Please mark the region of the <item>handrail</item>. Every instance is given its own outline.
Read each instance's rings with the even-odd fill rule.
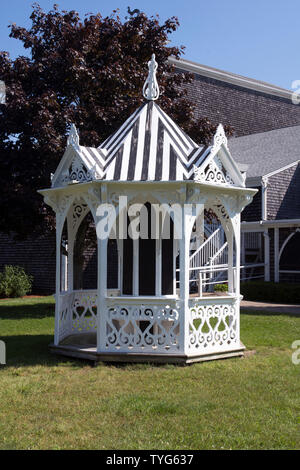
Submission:
[[[218,255],[223,252],[228,245],[228,242],[225,242],[222,247],[218,250],[216,254],[214,255],[213,256],[210,260],[210,262],[212,262],[218,257],[216,256],[220,256]]]
[[[212,240],[212,238],[216,236],[217,234],[221,229],[221,227],[220,227],[215,231],[207,238],[203,244],[201,244],[199,248],[190,256],[190,261],[192,261],[192,260],[200,251],[204,249],[207,244]]]

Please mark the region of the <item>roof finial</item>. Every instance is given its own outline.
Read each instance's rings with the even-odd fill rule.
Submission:
[[[72,123],[70,127],[70,129],[67,141],[67,145],[72,145],[76,147],[80,146],[79,145],[79,135],[76,128],[75,124]]]
[[[143,96],[148,100],[157,100],[159,96],[159,89],[158,84],[156,78],[156,73],[158,65],[156,61],[155,60],[155,54],[152,54],[151,60],[148,63],[149,72],[143,88]]]
[[[223,143],[227,148],[227,138],[222,124],[219,124],[217,128],[216,132],[214,136],[214,147],[220,147]]]

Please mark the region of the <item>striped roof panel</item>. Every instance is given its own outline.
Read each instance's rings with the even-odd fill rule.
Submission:
[[[96,149],[80,146],[81,156],[88,169],[96,169],[98,179],[124,181],[171,181],[193,179],[193,165],[200,166],[209,154],[211,148],[199,146],[178,127],[162,110],[155,102],[149,101],[136,110],[119,129]]]

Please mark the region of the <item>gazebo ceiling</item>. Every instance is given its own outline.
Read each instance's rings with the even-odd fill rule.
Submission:
[[[229,152],[227,146],[227,141],[222,125],[219,126],[212,146],[198,146],[154,101],[159,97],[159,91],[155,75],[157,64],[153,55],[149,65],[149,74],[144,86],[143,93],[147,101],[129,117],[121,127],[97,148],[87,147],[79,145],[79,138],[76,128],[72,124],[65,153],[52,179],[52,187],[58,187],[74,182],[84,182],[96,180],[117,181],[178,181],[191,180],[244,187],[244,179]]]

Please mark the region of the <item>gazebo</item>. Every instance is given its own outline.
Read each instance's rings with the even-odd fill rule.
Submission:
[[[148,64],[149,73],[143,89],[145,103],[133,113],[120,128],[97,148],[81,146],[76,128],[72,124],[64,155],[52,178],[51,188],[39,191],[56,213],[56,298],[54,343],[50,345],[51,351],[63,355],[89,359],[93,361],[147,361],[187,363],[243,355],[244,347],[240,341],[240,213],[251,201],[256,190],[245,188],[245,176],[230,155],[223,127],[219,124],[211,146],[199,146],[177,126],[155,102],[159,97],[159,89],[156,79],[157,64],[154,55]],[[76,269],[74,254],[78,232],[88,214],[90,218],[89,231],[96,231],[97,264],[94,273],[97,280],[96,289],[88,289],[75,285]],[[220,269],[226,272],[228,291],[217,295],[206,281],[208,272]],[[209,236],[205,231],[205,213],[213,214],[219,225]],[[209,257],[208,250],[215,246],[220,227],[227,241]],[[114,286],[108,286],[108,272],[112,264],[117,273]]]

